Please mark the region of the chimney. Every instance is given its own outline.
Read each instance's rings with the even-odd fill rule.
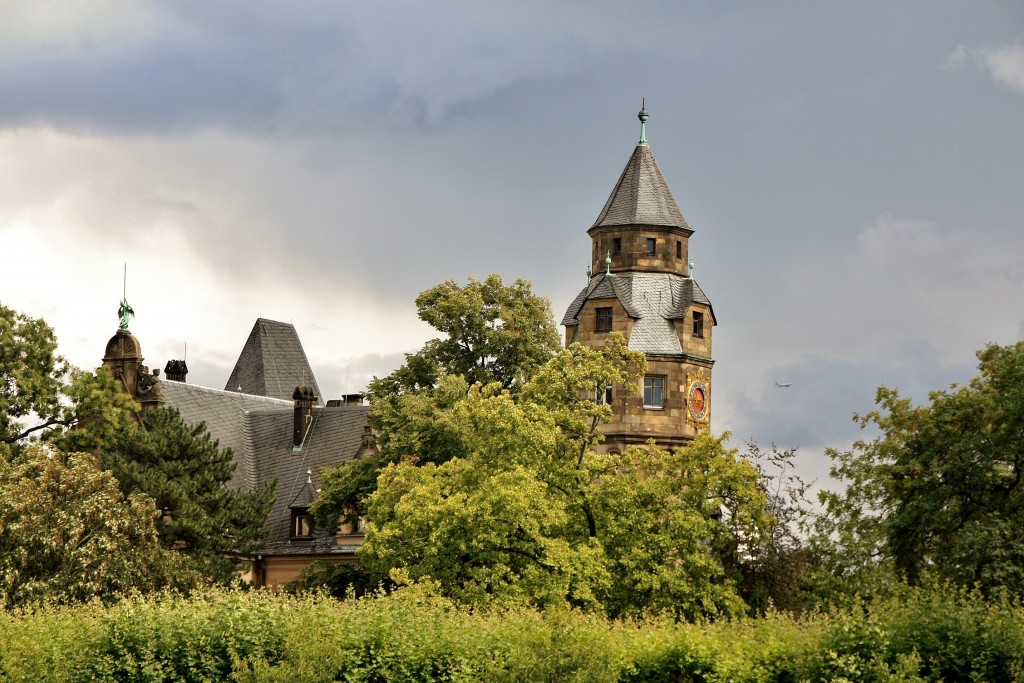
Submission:
[[[293,393],[294,407],[294,422],[293,449],[300,449],[305,439],[312,420],[313,407],[318,399],[313,389],[307,386],[298,386]]]
[[[188,370],[185,360],[169,360],[166,365],[164,371],[167,380],[185,383]]]

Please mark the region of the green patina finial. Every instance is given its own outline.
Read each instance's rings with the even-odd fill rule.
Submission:
[[[589,263],[586,270],[586,274],[588,282],[588,284],[591,280],[592,276],[592,268],[590,264]]]
[[[311,469],[307,468],[307,484],[312,484],[312,473]]]
[[[129,319],[135,315],[133,310],[128,303],[126,299],[122,299],[120,303],[118,314],[120,320],[119,325],[119,329],[127,331],[129,326]]]
[[[642,108],[638,114],[638,117],[641,123],[641,132],[639,144],[646,144],[646,132],[645,128],[649,115],[645,107],[645,97],[642,100]]]
[[[610,254],[610,251],[609,251],[605,260],[606,266],[606,274],[610,276],[610,268],[612,261]]]
[[[695,267],[693,259],[691,257],[688,264],[689,270],[689,276],[692,280],[693,275],[693,271]]]

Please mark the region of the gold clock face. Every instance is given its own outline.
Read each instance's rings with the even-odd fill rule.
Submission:
[[[690,413],[694,420],[701,421],[706,418],[708,409],[708,393],[706,385],[699,380],[691,382],[688,393],[688,405]]]

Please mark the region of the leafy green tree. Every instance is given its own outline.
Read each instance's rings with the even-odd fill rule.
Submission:
[[[514,395],[562,347],[547,299],[534,295],[528,282],[520,279],[507,286],[499,275],[491,275],[482,281],[471,278],[464,287],[450,279],[420,294],[416,301],[419,316],[444,336],[428,341],[420,351],[406,356],[406,362],[388,377],[372,379],[367,392],[371,403],[370,422],[377,435],[380,453],[326,473],[315,511],[319,523],[331,528],[341,515],[365,515],[364,498],[375,489],[377,478],[385,466],[413,453],[423,462],[441,462],[462,450],[460,432],[450,424],[446,412],[466,395],[473,384],[495,384]]]
[[[835,552],[825,554],[833,577],[863,580],[897,576],[916,584],[928,573],[965,586],[977,586],[988,592],[1007,591],[1018,596],[1024,593],[1024,488],[1021,481],[1024,464],[1024,341],[1007,347],[990,345],[978,353],[980,374],[967,385],[931,393],[929,406],[916,407],[894,390],[880,387],[876,399],[879,409],[857,418],[863,428],[872,424],[882,432],[876,439],[856,442],[850,452],[830,454],[835,461],[832,475],[850,482],[844,493],[826,492],[821,495],[827,512],[819,524],[819,548],[827,547],[825,538],[835,542]]]
[[[65,450],[89,450],[106,444],[114,433],[130,421],[138,406],[120,390],[104,370],[93,374],[74,369],[57,351],[57,341],[52,328],[41,319],[36,319],[0,305],[0,458],[15,453],[33,437],[53,441]]]
[[[86,453],[65,453],[49,445],[29,444],[12,463],[0,457],[0,606],[10,608],[38,601],[61,603],[79,602],[97,598],[109,600],[126,591],[149,591],[183,580],[186,575],[173,556],[159,547],[154,522],[157,511],[151,498],[138,494],[124,498],[111,474],[100,469],[94,455]]]
[[[524,385],[516,398],[496,385],[476,386],[443,411],[445,426],[459,450],[420,463],[408,458],[386,467],[368,501],[368,532],[360,556],[370,573],[403,581],[435,582],[444,595],[468,604],[572,605],[620,617],[660,612],[684,618],[739,613],[744,606],[726,571],[723,553],[736,555],[742,540],[756,540],[769,523],[755,470],[717,439],[705,436],[687,448],[669,454],[653,447],[599,456],[591,448],[602,439],[600,424],[610,418],[610,408],[590,400],[596,383],[617,382],[634,388],[644,369],[643,355],[627,350],[621,336],[613,335],[602,352],[575,345],[557,354]]]
[[[274,483],[249,491],[236,490],[226,487],[236,467],[231,449],[221,449],[208,433],[205,424],[187,425],[175,408],[162,408],[146,411],[141,429],[124,430],[113,444],[102,452],[102,466],[113,473],[125,495],[144,494],[151,498],[162,513],[156,524],[160,545],[166,549],[179,551],[191,559],[195,568],[206,578],[225,583],[234,580],[238,564],[230,558],[236,554],[250,554],[260,547],[265,534],[265,524],[274,499]]]
[[[471,277],[465,287],[450,279],[422,293],[416,299],[418,316],[445,336],[427,342],[419,352],[407,355],[406,364],[387,377],[375,380],[370,389],[371,396],[381,397],[433,388],[443,375],[458,375],[464,377],[469,385],[497,383],[503,388],[514,392],[561,347],[560,340],[547,299],[533,294],[529,281],[518,279],[511,285],[505,285],[500,275],[492,274],[481,282]]]

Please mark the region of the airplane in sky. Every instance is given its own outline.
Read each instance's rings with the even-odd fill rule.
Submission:
[[[775,383],[775,387],[784,388],[788,388],[790,387],[792,383],[786,382],[788,383],[780,383],[776,381]]]

